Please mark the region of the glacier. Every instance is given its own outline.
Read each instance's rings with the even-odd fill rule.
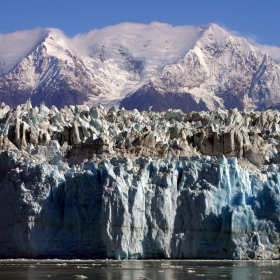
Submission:
[[[227,111],[219,109],[208,112],[194,112],[186,114],[177,109],[160,113],[149,110],[141,113],[136,110],[130,111],[124,109],[81,106],[66,106],[59,111],[55,106],[48,108],[42,103],[35,108],[28,102],[13,109],[3,103],[0,110],[0,258],[92,258],[131,259],[161,258],[224,259],[279,259],[280,208],[279,143],[279,111],[271,110],[260,112],[241,112],[235,109]]]

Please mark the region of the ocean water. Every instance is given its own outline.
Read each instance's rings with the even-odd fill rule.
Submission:
[[[174,261],[164,260],[131,261],[95,260],[26,260],[22,259],[20,260],[0,260],[0,279],[3,280],[19,279],[38,280],[65,279],[83,279],[106,280],[167,280],[206,279],[232,279],[236,280],[259,279],[280,279],[280,261],[218,261],[178,260]]]

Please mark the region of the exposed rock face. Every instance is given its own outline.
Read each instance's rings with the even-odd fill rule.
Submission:
[[[54,106],[50,109],[43,104],[34,108],[28,103],[12,109],[3,104],[0,110],[1,123],[0,144],[0,257],[118,258],[198,258],[263,259],[279,258],[280,206],[279,171],[279,111],[246,113],[235,110],[205,112],[185,114],[178,110],[171,110],[160,113],[117,110],[113,107],[109,110],[99,107],[76,106],[65,107],[59,111]]]

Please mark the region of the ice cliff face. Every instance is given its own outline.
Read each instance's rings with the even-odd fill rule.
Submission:
[[[75,106],[65,107],[59,111],[54,106],[50,109],[43,104],[34,108],[28,103],[12,109],[3,104],[0,109],[1,126],[0,141],[0,257],[117,258],[198,258],[263,259],[279,258],[280,207],[279,170],[279,111],[270,111],[246,113],[235,110],[206,112],[185,114],[180,111],[172,110],[160,113],[117,110],[113,107],[109,110],[100,107]]]

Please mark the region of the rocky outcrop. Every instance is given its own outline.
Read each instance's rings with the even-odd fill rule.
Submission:
[[[145,112],[118,110],[114,107],[108,110],[102,107],[72,106],[59,110],[54,106],[49,109],[43,104],[34,108],[28,103],[12,109],[2,103],[0,110],[0,148],[0,257],[117,258],[174,258],[263,259],[279,258],[279,200],[279,110],[247,113],[239,110],[184,113],[178,109],[159,113],[150,110]]]

